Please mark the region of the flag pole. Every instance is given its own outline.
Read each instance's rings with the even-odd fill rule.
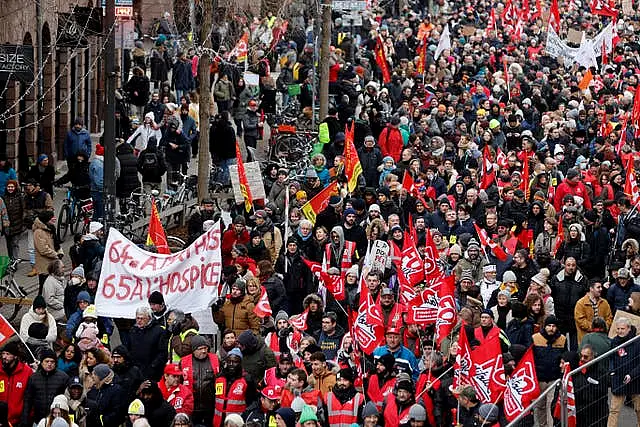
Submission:
[[[284,271],[286,275],[288,272],[288,264],[286,258],[286,249],[288,238],[287,234],[289,230],[289,214],[290,192],[290,185],[287,185],[285,189],[285,207],[284,230],[284,241],[285,239],[284,246],[285,244]]]
[[[496,405],[498,401],[502,398],[505,392],[504,389],[492,403],[494,405]],[[485,426],[487,423],[487,421],[485,419],[481,425],[481,427]]]
[[[0,313],[0,317],[5,324],[8,325],[13,332],[18,338],[22,343],[35,363],[38,360],[33,353],[27,344],[16,330],[11,323],[7,321],[5,317],[1,314]],[[8,341],[12,338],[8,338],[10,339],[6,341]]]
[[[435,382],[439,380],[451,370],[453,369],[453,366],[450,366],[450,367],[434,380],[432,381],[430,385],[427,385],[427,387],[417,395],[416,395],[415,399],[417,400],[423,394],[429,390],[433,384]]]

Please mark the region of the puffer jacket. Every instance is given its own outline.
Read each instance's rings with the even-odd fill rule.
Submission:
[[[537,376],[539,381],[549,382],[561,377],[560,364],[559,366],[561,356],[567,349],[566,336],[562,335],[559,330],[554,336],[548,336],[545,330],[542,331],[533,335],[533,348],[536,371]]]
[[[56,321],[62,321],[65,319],[64,304],[64,293],[65,287],[64,278],[57,277],[53,275],[49,275],[46,279],[43,286],[43,296],[47,305],[47,311],[53,316]]]
[[[213,313],[215,321],[221,330],[228,328],[233,330],[237,337],[246,330],[252,330],[255,334],[259,334],[260,324],[260,320],[254,312],[255,305],[250,295],[245,295],[239,302],[232,302],[231,299],[227,299],[220,310]]]
[[[42,273],[46,272],[50,263],[58,258],[58,250],[55,249],[54,233],[47,225],[43,223],[37,218],[36,218],[32,227],[34,235],[34,245],[36,253],[36,260],[35,267],[38,272]]]
[[[134,325],[130,332],[130,341],[128,349],[130,353],[132,363],[139,367],[143,374],[144,378],[157,382],[162,375],[165,364],[168,359],[167,357],[168,345],[165,330],[155,322],[152,322],[143,328]]]
[[[265,374],[265,371],[276,366],[276,359],[272,349],[266,346],[262,338],[263,337],[258,337],[254,334],[245,334],[238,338],[238,340],[243,346],[242,355],[243,353],[242,366],[243,370],[251,376],[256,381],[263,379]]]
[[[555,315],[558,320],[558,329],[563,333],[572,333],[576,332],[576,328],[574,316],[574,309],[577,303],[586,293],[588,289],[586,278],[578,269],[573,278],[566,277],[564,269],[553,277],[551,284],[552,296],[554,301]]]
[[[131,145],[125,143],[120,145],[116,148],[116,152],[120,165],[120,175],[116,182],[116,197],[130,197],[131,193],[141,188],[141,184],[138,176],[137,165],[137,160],[134,154]]]
[[[23,404],[22,421],[23,425],[32,424],[34,420],[39,420],[46,416],[50,410],[50,405],[56,395],[64,394],[69,378],[67,374],[57,369],[49,372],[45,371],[41,364],[34,374],[30,377],[26,387]]]
[[[629,280],[626,286],[624,288],[617,282],[610,286],[607,293],[606,297],[610,307],[614,316],[617,310],[625,310],[629,303],[629,299],[633,292],[640,292],[640,287]]]
[[[265,287],[272,310],[274,313],[278,313],[281,309],[288,313],[288,308],[287,293],[285,289],[283,281],[275,274],[263,281],[262,284]]]
[[[640,393],[640,365],[638,361],[640,357],[640,342],[636,342],[627,346],[610,356],[609,368],[611,383],[611,392],[615,395],[632,395]],[[628,341],[632,338],[636,336],[636,328],[632,325],[630,332],[624,337],[615,336],[611,342],[611,348],[614,348]],[[624,384],[624,377],[630,374],[631,380],[628,384]]]
[[[117,427],[124,421],[127,407],[126,395],[120,386],[111,382],[113,378],[108,376],[105,380],[89,391],[87,395],[88,399],[94,401],[97,407],[102,427]]]
[[[23,232],[25,228],[24,220],[25,206],[25,201],[22,193],[17,190],[12,193],[5,192],[3,198],[6,207],[9,220],[9,227],[4,230],[8,236],[14,236]]]

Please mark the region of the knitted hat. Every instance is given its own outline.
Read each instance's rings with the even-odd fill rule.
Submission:
[[[374,203],[375,204],[371,204],[368,210],[368,212],[372,212],[374,211],[380,213],[381,211],[380,207],[379,205]]]
[[[315,412],[314,411],[309,405],[305,405],[302,410],[301,415],[299,421],[300,425],[302,425],[306,422],[309,421],[313,421],[318,422],[318,419]]]
[[[482,309],[481,315],[483,315],[485,314],[489,316],[493,319],[494,319],[494,314],[492,310],[488,309],[484,309],[483,311]]]
[[[48,326],[43,323],[38,322],[34,322],[29,326],[27,334],[30,338],[45,340],[48,334]]]
[[[237,348],[233,348],[227,353],[227,357],[235,356],[240,358],[241,361],[243,358],[243,356],[241,350]]]
[[[11,354],[15,356],[21,356],[21,349],[18,340],[9,340],[0,350],[0,352],[6,352]]]
[[[76,298],[76,303],[84,301],[85,302],[91,302],[91,298],[89,293],[86,291],[83,291],[79,292]]]
[[[131,402],[131,403],[128,408],[128,414],[131,415],[137,415],[144,416],[145,414],[145,408],[143,403],[140,399],[136,399]]]
[[[549,325],[558,325],[558,321],[556,317],[553,315],[549,315],[551,316],[547,316],[544,321],[544,325],[545,327]]]
[[[363,419],[370,416],[379,416],[380,414],[374,402],[369,401],[364,407],[362,413],[362,417]]]
[[[153,291],[150,296],[148,300],[149,304],[164,304],[164,298],[161,292],[159,291]]]
[[[473,249],[481,250],[480,249],[480,247],[477,241],[473,238],[469,240],[467,247],[468,250]]]
[[[630,273],[628,269],[624,268],[620,268],[618,271],[618,277],[621,278],[627,278],[627,280],[630,276]]]
[[[510,282],[517,282],[517,278],[515,274],[515,273],[510,270],[508,270],[504,272],[502,280],[503,283]]]
[[[82,317],[83,319],[88,318],[98,319],[97,318],[96,308],[93,304],[88,306],[84,311],[83,309]]]
[[[284,320],[288,321],[289,320],[289,316],[288,315],[284,310],[280,310],[276,315],[274,319],[275,324],[277,325],[277,324],[280,320]]]
[[[71,271],[71,276],[78,276],[84,278],[85,276],[85,274],[83,265],[80,265]]]
[[[346,217],[348,215],[357,215],[357,212],[352,208],[347,208],[343,213],[344,217]]]
[[[395,357],[390,353],[385,353],[384,355],[380,356],[380,358],[376,362],[381,364],[386,367],[387,372],[391,372],[392,371],[395,364]]]
[[[276,412],[276,414],[280,415],[283,420],[284,420],[285,424],[286,427],[295,427],[296,421],[295,412],[290,408],[279,408]]]
[[[65,395],[59,395],[55,396],[50,406],[50,409],[54,409],[57,408],[62,410],[69,411],[68,401]]]
[[[485,422],[490,423],[494,423],[498,421],[499,415],[499,408],[494,404],[489,403],[485,403],[480,406],[478,410],[478,414]]]
[[[547,282],[550,275],[550,271],[546,268],[542,268],[537,274],[532,277],[531,281],[543,286],[547,285]]]
[[[34,310],[38,308],[46,308],[46,302],[43,296],[41,295],[37,295],[33,301],[33,308]]]
[[[497,268],[498,267],[494,264],[488,264],[483,267],[483,271],[484,273],[491,272],[496,272]]]
[[[346,380],[352,383],[355,381],[356,376],[354,370],[351,368],[343,368],[337,373],[337,378],[341,378]]]
[[[400,374],[397,378],[397,385],[396,387],[399,391],[400,389],[408,391],[411,393],[414,393],[414,386],[413,382],[409,376],[404,374]]]
[[[246,282],[244,279],[238,278],[231,287],[232,288],[238,288],[244,294],[246,291]]]
[[[102,381],[103,380],[112,373],[112,372],[108,365],[106,364],[99,364],[94,367],[93,372],[98,378],[98,379]]]
[[[54,418],[50,426],[51,427],[69,427],[69,425],[65,420],[65,419],[61,417],[57,417],[55,418]]]
[[[409,418],[410,420],[421,421],[426,421],[426,411],[424,407],[419,404],[415,404],[411,406],[409,413]]]
[[[201,347],[205,346],[210,349],[210,346],[206,338],[200,335],[193,335],[195,336],[191,336],[191,340],[190,342],[192,350],[195,350]]]
[[[457,244],[453,244],[449,249],[449,255],[456,254],[460,256],[462,255],[462,251],[460,246],[456,243]]]
[[[473,278],[472,272],[469,270],[463,270],[461,274],[460,281],[461,282],[465,280],[474,281]]]
[[[103,227],[104,226],[100,223],[96,221],[91,221],[89,225],[89,233],[93,234],[94,233],[102,229]]]
[[[352,275],[353,275],[357,278],[359,274],[359,269],[358,264],[354,264],[348,269],[345,276]]]

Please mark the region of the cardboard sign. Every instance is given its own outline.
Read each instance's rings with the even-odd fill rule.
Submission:
[[[567,38],[568,42],[572,43],[573,44],[580,45],[582,40],[582,36],[583,32],[582,31],[578,31],[572,28],[571,27],[568,31]]]
[[[243,77],[245,82],[247,86],[259,86],[259,75],[255,73],[249,72],[244,72]]]
[[[378,270],[384,272],[386,267],[390,267],[391,257],[390,259],[389,254],[390,248],[388,243],[380,240],[376,240],[373,244],[370,251],[370,256],[367,264],[371,266],[371,270]]]
[[[470,25],[466,25],[464,26],[463,26],[461,31],[464,36],[472,36],[474,35],[476,30],[474,26]]]
[[[108,236],[95,302],[97,313],[102,316],[120,318],[134,319],[138,307],[147,305],[150,294],[155,291],[161,292],[167,305],[188,313],[206,310],[218,299],[222,269],[221,250],[221,231],[219,222],[199,237],[187,249],[170,255],[147,252],[129,240],[113,227]]]
[[[265,191],[259,164],[258,162],[247,162],[249,163],[244,163],[245,171],[253,200],[266,199]],[[235,203],[244,203],[244,200],[240,190],[240,186],[237,165],[229,165],[229,171],[234,194]]]
[[[622,317],[629,319],[632,325],[636,327],[637,332],[636,335],[640,334],[640,316],[635,315],[621,310],[617,310],[612,323],[611,327],[609,331],[609,338],[612,338],[616,336],[616,330],[615,325],[617,320]],[[634,292],[633,294],[639,294]],[[633,295],[632,298],[633,300]]]

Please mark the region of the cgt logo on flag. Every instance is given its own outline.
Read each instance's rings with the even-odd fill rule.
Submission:
[[[382,335],[381,331],[375,331],[382,328],[378,325],[375,325],[367,321],[367,311],[363,304],[360,308],[354,326],[355,341],[359,344],[365,353],[370,354],[377,347],[378,341],[378,336]]]
[[[435,290],[431,289],[425,289],[415,298],[409,303],[408,310],[408,317],[407,321],[411,323],[431,323],[436,322],[438,312],[439,300]]]
[[[507,419],[511,420],[524,410],[527,405],[536,397],[537,381],[535,373],[535,366],[532,360],[524,360],[524,357],[520,364],[507,381],[504,397],[504,408]]]

